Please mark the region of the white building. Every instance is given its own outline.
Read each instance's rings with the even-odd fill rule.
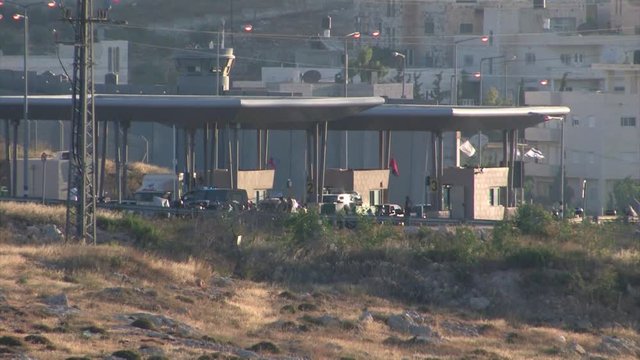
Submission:
[[[111,73],[117,75],[119,84],[128,84],[128,58],[129,46],[128,41],[120,40],[105,40],[94,43],[94,84],[105,84],[105,76]],[[66,69],[66,71],[70,76],[73,71],[73,58],[74,50],[73,46],[58,44],[59,59],[56,54],[42,55],[29,55],[28,60],[28,70],[39,74],[49,71],[55,74],[64,74]],[[2,55],[0,52],[0,70],[23,71],[23,55]],[[64,64],[64,70],[63,68],[60,63]]]
[[[638,122],[640,118],[640,65],[595,64],[592,68],[608,73],[602,82],[608,84],[602,91],[534,92],[527,93],[526,100],[529,105],[542,105],[561,104],[571,107],[572,113],[564,122],[565,144],[565,176],[568,189],[564,194],[568,206],[582,206],[585,202],[588,213],[597,215],[608,209],[621,205],[612,203],[612,192],[615,182],[628,177],[635,180],[640,180],[640,128]],[[526,140],[529,145],[538,148],[547,156],[536,163],[530,163],[525,166],[526,175],[532,177],[534,184],[534,195],[542,199],[549,196],[554,196],[554,183],[560,175],[560,151],[561,125],[556,121],[550,121],[535,129],[527,129]],[[582,184],[586,180],[586,199],[582,198]]]

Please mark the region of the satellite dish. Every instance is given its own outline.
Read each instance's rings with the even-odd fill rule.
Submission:
[[[318,83],[321,78],[322,77],[320,72],[316,70],[307,70],[302,76],[302,81],[305,83]]]
[[[473,146],[477,148],[484,147],[488,144],[489,140],[488,136],[487,136],[483,134],[475,134],[469,138],[469,141]]]

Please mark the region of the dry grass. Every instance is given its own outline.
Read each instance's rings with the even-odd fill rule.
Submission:
[[[630,328],[601,329],[590,333],[579,333],[565,329],[532,325],[512,319],[482,317],[481,313],[429,307],[373,296],[355,282],[320,285],[300,284],[294,290],[281,285],[237,280],[225,285],[220,282],[220,274],[214,271],[219,265],[213,256],[200,254],[182,261],[171,260],[125,245],[83,246],[74,244],[12,246],[1,241],[10,232],[0,227],[0,294],[5,296],[7,307],[0,300],[0,336],[9,335],[23,339],[26,334],[41,333],[55,344],[55,351],[31,343],[26,346],[31,357],[46,359],[64,359],[71,356],[89,355],[93,358],[103,358],[117,350],[126,349],[136,350],[143,345],[159,346],[170,359],[193,359],[212,350],[184,345],[176,334],[171,341],[130,326],[124,315],[143,312],[163,315],[192,327],[200,334],[244,348],[262,341],[273,342],[285,353],[316,359],[338,359],[342,357],[361,359],[554,359],[579,358],[570,347],[571,342],[577,342],[591,354],[598,354],[601,335],[615,335],[640,342],[638,331]],[[406,310],[418,311],[429,327],[444,337],[439,343],[390,345],[384,342],[392,336],[406,342],[412,335],[392,331],[384,320],[389,316],[399,314]],[[30,219],[33,214],[38,222],[54,222],[65,212],[57,209],[0,203],[0,212],[8,219]],[[70,304],[78,312],[71,315],[52,315],[42,299],[60,293],[67,294]],[[447,324],[453,322],[487,330],[476,337],[450,331]],[[609,254],[628,264],[633,264],[638,255],[633,248]],[[305,314],[312,319],[327,315],[339,319],[340,325],[317,325],[304,319]],[[302,302],[316,305],[316,310],[282,313],[281,308],[287,304],[297,309]],[[382,246],[389,251],[412,247],[406,238],[393,243],[384,242]],[[106,330],[106,335],[87,335],[81,330],[89,324]],[[364,308],[376,314],[374,322],[362,323],[358,320]],[[286,321],[299,328],[286,330],[273,326],[277,321]],[[285,290],[293,294],[296,299],[286,299],[278,295]],[[576,248],[574,243],[562,244],[564,252]],[[52,330],[35,329],[34,325],[45,325]],[[188,236],[203,236],[203,232],[195,231]],[[202,247],[203,251],[215,251],[209,247]],[[400,262],[403,258],[399,255],[394,261]],[[120,215],[101,214],[116,217]]]
[[[9,304],[20,309],[25,315],[8,315],[14,326],[0,326],[0,335],[24,336],[13,331],[29,334],[36,323],[52,329],[63,325],[66,331],[39,331],[55,344],[56,350],[47,350],[37,345],[28,345],[29,355],[37,358],[62,359],[74,355],[104,356],[120,349],[136,349],[150,340],[142,330],[127,326],[121,315],[142,312],[159,313],[190,325],[203,334],[223,342],[232,341],[236,346],[247,347],[261,341],[273,342],[284,351],[317,359],[333,359],[343,357],[374,359],[407,359],[417,354],[442,359],[458,359],[465,355],[475,359],[503,358],[508,359],[558,359],[574,357],[566,350],[572,340],[591,352],[598,352],[599,335],[574,333],[555,328],[514,325],[504,320],[475,318],[463,313],[444,312],[437,309],[421,311],[430,326],[444,337],[441,343],[430,345],[387,345],[383,342],[393,335],[407,341],[411,336],[393,332],[380,318],[357,329],[309,325],[309,331],[284,331],[273,327],[273,323],[280,320],[303,325],[302,315],[317,317],[326,314],[357,325],[363,308],[383,316],[403,313],[406,308],[402,304],[333,286],[311,287],[297,291],[287,290],[297,297],[293,300],[284,299],[278,295],[286,289],[276,286],[235,280],[231,288],[219,287],[209,280],[215,275],[210,266],[193,259],[179,263],[155,257],[124,246],[88,246],[72,245],[22,246],[0,245],[0,287]],[[65,318],[48,315],[41,299],[61,292],[67,293],[71,305],[79,310],[78,314]],[[152,345],[161,347],[171,359],[192,359],[210,351],[155,339]],[[452,321],[492,329],[479,337],[448,334],[444,323]],[[282,315],[280,308],[288,303],[296,306],[301,303],[314,303],[319,309]],[[104,288],[132,289],[122,298],[105,298],[98,296]],[[608,333],[638,340],[637,332],[629,329],[611,329]],[[82,328],[93,325],[106,330],[106,335],[83,335]],[[211,298],[208,294],[227,290],[231,293],[221,298]],[[177,300],[178,295],[192,299],[190,304]],[[506,341],[511,333],[516,334],[513,342]]]

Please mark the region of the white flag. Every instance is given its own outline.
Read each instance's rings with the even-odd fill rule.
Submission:
[[[468,140],[466,141],[460,145],[459,150],[469,157],[471,157],[475,154],[476,150],[471,143]]]
[[[532,148],[525,153],[525,156],[537,159],[544,159],[544,156],[541,151],[534,148]]]

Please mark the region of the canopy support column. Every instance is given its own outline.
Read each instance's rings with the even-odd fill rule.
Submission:
[[[12,158],[11,172],[12,174],[11,193],[13,197],[17,197],[17,166],[18,162],[17,157],[18,130],[20,120],[15,119],[11,120],[13,130],[12,147],[13,145]]]
[[[515,207],[515,191],[514,182],[515,164],[517,148],[518,130],[514,129],[515,130],[511,130],[510,143],[510,157],[508,176],[509,176],[508,181],[509,192],[508,203],[509,207]]]
[[[218,124],[216,121],[213,125],[212,148],[212,169],[216,170],[217,169],[219,168],[219,135]],[[213,176],[212,180],[212,184],[213,183],[215,179]]]
[[[263,139],[264,147],[264,158],[263,162],[264,164],[268,164],[269,160],[269,133],[270,133],[269,129],[265,129],[264,132],[264,141]]]
[[[130,122],[125,120],[122,124],[123,137],[122,144],[122,168],[121,172],[122,180],[122,193],[126,198],[128,194],[127,188],[128,190],[128,178],[127,174],[128,162],[129,147],[128,142],[128,137],[130,126]]]
[[[432,175],[435,179],[436,185],[435,196],[432,203],[434,210],[439,211],[443,211],[443,203],[442,182],[444,171],[443,161],[444,161],[443,133],[439,131],[431,133],[433,134],[431,143],[433,147],[432,156],[433,171]]]
[[[99,194],[99,199],[105,200],[105,175],[107,150],[108,138],[108,121],[103,121],[101,141],[102,141],[100,168]]]
[[[232,148],[233,148],[231,132],[230,131],[230,124],[227,124],[226,127],[227,145],[228,149],[227,150],[228,166],[229,186],[233,188],[234,180],[234,174],[233,157],[233,153]]]
[[[324,191],[326,174],[326,159],[327,153],[328,131],[328,123],[329,122],[325,121],[322,126],[322,132],[321,130],[322,135],[321,148],[321,172],[320,179],[321,179],[320,183],[321,195]],[[319,198],[322,200],[322,197]]]
[[[203,170],[204,174],[203,179],[203,185],[210,186],[210,163],[209,158],[210,154],[209,151],[210,135],[209,122],[205,122],[203,130]]]
[[[315,172],[314,185],[315,201],[318,205],[321,201],[322,188],[320,189],[320,149],[320,122],[316,122],[314,129],[314,174]]]
[[[115,166],[116,188],[117,198],[118,204],[122,204],[122,176],[121,161],[122,163],[121,154],[121,143],[120,136],[121,130],[120,121],[114,121],[115,133],[114,138],[114,152]]]
[[[197,178],[195,163],[196,165],[195,156],[195,129],[190,128],[186,132],[186,155],[187,171],[188,177],[187,181],[189,190],[193,190],[197,187],[196,180],[196,176]]]
[[[235,128],[234,134],[235,154],[235,162],[234,171],[235,169],[234,178],[233,189],[238,189],[238,176],[240,164],[240,135],[241,125],[238,123]]]
[[[305,149],[305,164],[306,174],[305,197],[305,202],[313,202],[315,198],[313,187],[314,172],[313,169],[313,150],[312,152],[313,144],[313,138],[311,129],[307,129],[305,132],[306,136]]]
[[[256,140],[257,148],[256,146],[257,154],[256,152],[257,162],[257,169],[262,171],[263,167],[263,133],[262,129],[257,129],[256,132],[256,136],[257,136]]]
[[[10,159],[10,141],[11,137],[10,132],[10,120],[6,118],[5,122],[4,131],[4,137],[5,139],[4,144],[5,160],[8,164],[9,163]]]

